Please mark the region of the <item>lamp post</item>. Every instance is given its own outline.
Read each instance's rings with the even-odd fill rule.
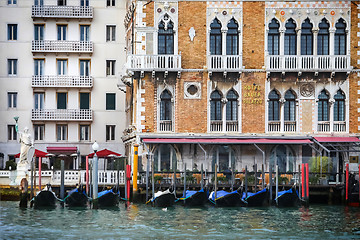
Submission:
[[[96,152],[98,151],[99,147],[98,142],[97,144],[96,140],[92,146],[93,152],[94,150],[93,167],[93,208],[98,208],[98,158]]]

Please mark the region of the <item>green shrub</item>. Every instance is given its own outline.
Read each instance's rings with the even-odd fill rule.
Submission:
[[[163,177],[158,175],[156,176],[154,176],[154,181],[156,182],[164,180],[163,179]]]
[[[11,170],[16,170],[17,169],[17,165],[16,162],[15,162],[11,160],[7,161],[6,164],[5,169],[8,170],[9,170],[10,165],[11,166]]]

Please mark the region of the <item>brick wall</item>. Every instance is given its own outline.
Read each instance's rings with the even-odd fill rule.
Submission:
[[[142,131],[145,132],[154,132],[155,126],[156,117],[155,112],[156,95],[154,81],[151,77],[151,74],[146,74],[142,80],[144,84],[142,87],[145,91],[146,92],[141,94],[141,98],[144,98],[145,101],[142,103],[142,107],[146,108],[144,113],[143,111],[142,115],[146,119],[141,121],[141,125],[145,127],[146,128]]]
[[[154,3],[153,1],[151,2],[145,6],[144,5],[143,11],[146,15],[146,18],[144,18],[144,22],[145,22],[147,27],[153,27],[154,25]]]

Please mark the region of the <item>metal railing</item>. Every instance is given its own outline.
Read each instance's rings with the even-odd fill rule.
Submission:
[[[33,75],[32,78],[32,87],[92,87],[93,85],[93,78],[90,76],[78,76],[58,75]]]
[[[33,5],[32,8],[32,17],[34,18],[38,17],[45,18],[77,18],[92,19],[93,17],[93,7],[89,6],[63,6],[37,5]]]
[[[166,131],[168,132],[173,131],[173,127],[172,120],[160,120],[159,127],[159,131]]]
[[[208,70],[213,71],[219,71],[234,72],[241,71],[242,67],[242,55],[209,55],[208,58]]]
[[[177,71],[181,69],[181,55],[129,55],[127,59],[127,66],[128,70],[137,71],[157,71],[155,70],[162,71]]]
[[[50,120],[62,121],[60,120],[69,121],[92,121],[92,110],[90,109],[32,109],[32,120],[43,120],[45,121]]]
[[[295,55],[270,55],[266,57],[266,69],[272,71],[295,71],[293,72],[300,71],[347,71],[351,69],[350,60],[350,55],[321,55],[317,56],[311,55],[303,55],[299,56]]]
[[[32,52],[66,52],[87,53],[92,53],[93,51],[93,42],[89,41],[78,41],[58,40],[33,40],[32,43]]]

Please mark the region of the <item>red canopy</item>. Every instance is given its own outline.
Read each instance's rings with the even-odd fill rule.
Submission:
[[[34,156],[39,157],[47,157],[47,154],[49,153],[41,151],[37,149],[35,149],[35,153]],[[20,157],[20,153],[17,154],[13,156],[16,158],[19,158]]]
[[[104,150],[97,151],[97,156],[101,158],[108,157],[111,155],[120,156],[122,155],[120,154],[107,149],[102,149]],[[88,155],[89,158],[93,158],[94,154],[95,153],[92,153]]]
[[[145,143],[191,143],[214,144],[308,144],[313,143],[308,139],[285,139],[251,138],[238,138],[240,139],[232,138],[144,138],[143,141]]]

